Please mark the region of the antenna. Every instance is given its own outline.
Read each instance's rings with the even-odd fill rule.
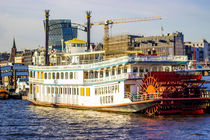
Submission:
[[[164,29],[162,25],[161,28],[161,34],[163,37],[164,33],[163,35]]]

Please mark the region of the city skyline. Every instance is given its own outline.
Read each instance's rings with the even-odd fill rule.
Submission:
[[[75,1],[71,0],[62,0],[58,1],[54,0],[9,0],[1,2],[0,11],[0,16],[1,20],[0,25],[0,52],[9,51],[12,47],[13,38],[15,38],[17,47],[17,50],[38,48],[40,46],[44,46],[44,27],[43,22],[45,9],[50,9],[50,19],[71,19],[73,23],[78,23],[83,24],[86,22],[85,11],[89,10],[92,11],[92,16],[91,21],[94,22],[100,21],[112,18],[146,17],[149,16],[162,16],[163,19],[158,21],[151,21],[131,23],[113,25],[110,31],[110,35],[125,34],[143,35],[148,36],[157,35],[161,35],[161,26],[164,30],[164,34],[178,31],[183,33],[185,41],[199,42],[200,40],[205,38],[208,41],[210,41],[210,33],[208,30],[210,19],[210,10],[208,10],[208,6],[210,3],[208,0],[199,1],[193,0],[178,0],[174,1],[160,0],[154,0],[148,1],[144,0],[140,1],[134,0],[129,1],[127,0],[122,1],[118,0],[109,0],[105,1],[89,0],[90,1],[80,0]],[[103,26],[93,26],[91,30],[91,42],[102,42],[104,34]],[[86,33],[79,31],[79,38],[85,40],[86,40]]]

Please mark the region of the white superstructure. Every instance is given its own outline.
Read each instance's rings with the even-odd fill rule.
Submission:
[[[67,65],[51,66],[29,66],[29,82],[30,90],[28,95],[28,99],[45,103],[59,104],[72,105],[90,107],[113,106],[129,103],[140,100],[142,99],[135,96],[139,89],[139,83],[144,74],[150,71],[170,71],[178,69],[187,69],[187,57],[183,56],[146,56],[130,55],[118,57],[107,59],[105,57],[99,61],[95,61],[95,56],[98,52],[85,52],[81,55],[82,54],[72,55],[74,54],[69,55],[70,61]],[[85,63],[86,64],[81,63],[80,58],[86,54],[90,55],[89,58],[93,58],[94,61],[90,60]],[[78,56],[78,63],[71,63],[73,57]]]

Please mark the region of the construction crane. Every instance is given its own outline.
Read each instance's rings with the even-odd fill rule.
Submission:
[[[137,22],[148,21],[156,20],[160,20],[163,19],[159,16],[153,16],[151,17],[138,17],[128,18],[112,19],[106,19],[108,20],[92,23],[91,22],[91,26],[94,25],[104,25],[104,39],[107,40],[108,40],[109,36],[109,25],[123,23]]]

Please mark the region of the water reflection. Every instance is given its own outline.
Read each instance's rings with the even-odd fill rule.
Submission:
[[[44,107],[31,105],[25,101],[10,100],[6,101],[0,101],[1,110],[0,111],[0,139],[64,139],[62,138],[69,139],[181,139],[210,139],[210,127],[209,123],[210,119],[210,115],[196,116],[164,116],[152,117],[148,118],[139,114],[125,114],[121,113],[101,112],[86,110],[75,110],[63,108],[58,108]]]

